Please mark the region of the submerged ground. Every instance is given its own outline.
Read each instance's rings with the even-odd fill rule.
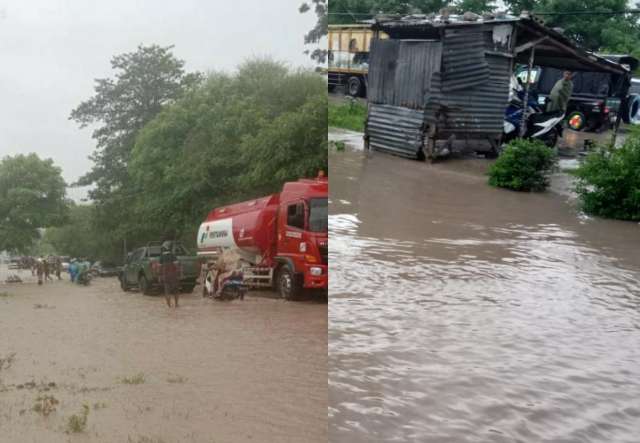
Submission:
[[[329,153],[331,266],[329,321],[329,440],[333,442],[637,442],[640,431],[640,224],[593,218],[579,212],[567,174],[554,174],[551,191],[540,194],[516,193],[487,186],[488,159],[454,158],[430,164],[362,150],[361,134],[331,130],[328,138],[346,141],[348,149]],[[577,160],[562,160],[566,168]]]
[[[23,271],[24,284],[0,285],[0,442],[7,442],[249,442],[326,442],[327,368],[327,304],[322,302],[289,302],[250,295],[243,301],[220,303],[203,299],[197,294],[182,297],[182,307],[170,311],[161,297],[144,296],[136,292],[122,293],[115,279],[95,279],[90,287],[80,287],[63,280],[38,287],[29,273]],[[89,407],[85,429],[77,434],[70,430],[69,417],[75,415],[82,419],[83,404]],[[3,282],[8,270],[0,267],[0,277]]]

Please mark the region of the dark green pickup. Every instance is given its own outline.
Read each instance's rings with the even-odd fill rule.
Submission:
[[[122,289],[125,291],[135,287],[139,288],[142,293],[149,294],[160,287],[159,276],[159,261],[162,250],[162,243],[151,243],[148,245],[137,249],[129,253],[125,264],[119,277]],[[179,264],[180,291],[189,293],[192,292],[196,284],[200,271],[200,259],[195,255],[189,255],[187,251],[182,245],[175,243],[164,243],[171,249]]]

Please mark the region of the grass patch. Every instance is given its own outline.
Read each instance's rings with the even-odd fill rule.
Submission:
[[[4,357],[0,357],[0,370],[5,370],[10,368],[13,363],[14,362],[16,353],[11,353]]]
[[[83,432],[86,428],[90,409],[88,405],[84,404],[83,409],[81,413],[77,415],[75,414],[69,417],[67,421],[66,433],[78,433]]]
[[[156,438],[145,436],[139,436],[136,441],[130,436],[128,436],[128,438],[127,443],[166,443],[160,438]]]
[[[330,149],[341,152],[345,150],[346,146],[346,144],[342,141],[330,141],[329,144]]]
[[[367,107],[363,104],[359,103],[355,100],[350,103],[341,104],[329,103],[328,114],[328,126],[333,127],[342,128],[360,132],[364,132],[364,126],[367,113]]]
[[[167,380],[170,383],[185,383],[188,379],[184,377],[180,376],[174,376],[167,378]]]
[[[145,381],[145,377],[144,373],[139,373],[130,377],[122,377],[119,381],[123,384],[127,384],[132,385],[143,384]]]
[[[8,292],[4,291],[2,292],[0,292],[0,298],[6,298],[12,295]]]
[[[42,415],[46,417],[50,414],[56,410],[56,407],[60,402],[53,396],[46,395],[48,396],[39,396],[36,400],[36,402],[32,408],[33,411]]]

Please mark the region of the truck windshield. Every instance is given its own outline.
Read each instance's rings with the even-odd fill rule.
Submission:
[[[328,198],[311,198],[309,204],[310,209],[309,218],[309,230],[313,232],[328,232]]]

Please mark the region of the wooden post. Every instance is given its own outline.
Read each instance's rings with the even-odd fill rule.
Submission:
[[[522,116],[519,131],[520,138],[524,136],[526,131],[526,125],[528,114],[528,102],[530,86],[530,80],[535,54],[535,46],[531,46],[527,75],[526,80],[525,91]]]

